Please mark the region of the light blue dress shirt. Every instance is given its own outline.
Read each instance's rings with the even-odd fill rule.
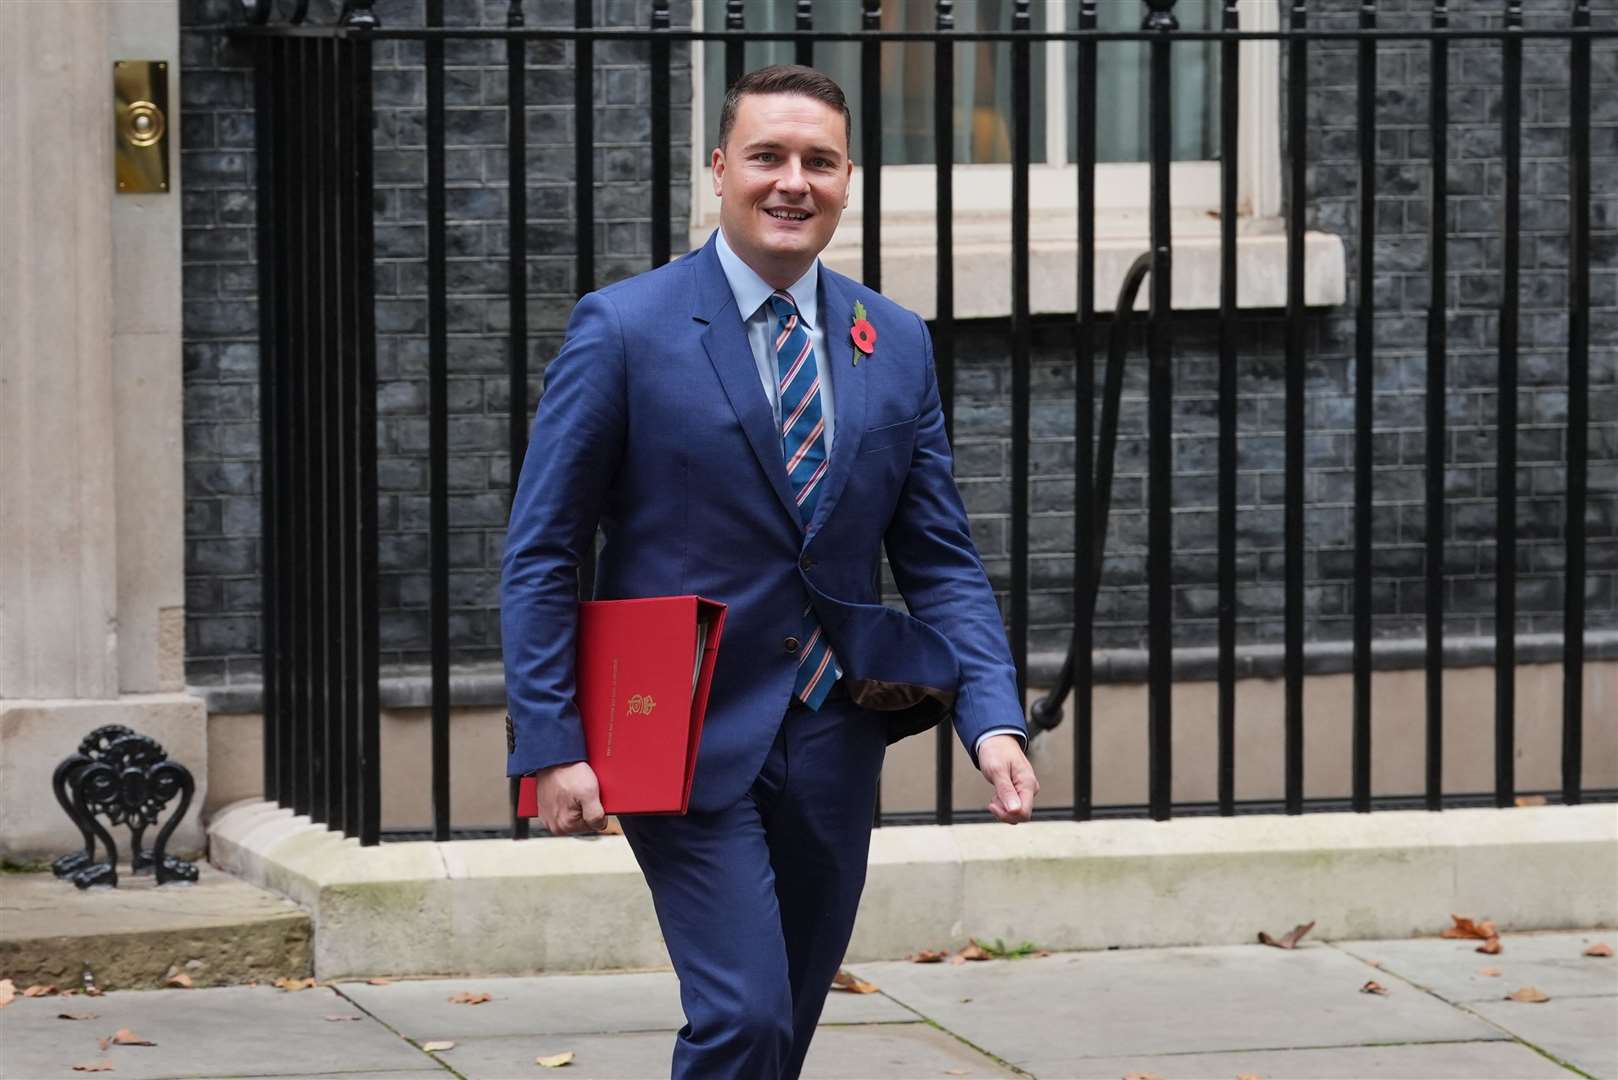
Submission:
[[[731,249],[721,228],[716,245],[718,256],[742,317],[763,389],[775,415],[778,431],[781,418],[779,377],[773,343],[778,319],[766,303],[775,290]],[[829,459],[835,434],[835,406],[831,380],[826,374],[827,341],[823,321],[818,318],[818,278],[820,265],[817,259],[804,274],[786,290],[796,304],[801,320],[809,334],[814,357],[821,376],[819,397],[824,423],[825,450]]]
[[[766,303],[775,290],[735,253],[720,228],[716,243],[717,254],[741,315],[766,399],[770,402],[779,431],[781,416],[777,363],[773,345],[778,320]],[[822,375],[819,396],[825,428],[824,437],[829,459],[835,435],[835,405],[831,379],[825,376],[825,358],[829,356],[824,321],[818,317],[818,281],[820,266],[818,258],[803,275],[786,290],[796,305],[801,319],[809,333],[816,363]],[[1012,734],[1022,740],[1022,732],[1011,727],[989,729],[977,739],[974,755],[987,739],[998,734]]]

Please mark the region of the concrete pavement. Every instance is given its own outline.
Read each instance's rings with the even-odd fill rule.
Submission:
[[[1187,1078],[1496,1080],[1584,1076],[1618,1080],[1618,960],[1584,957],[1590,943],[1618,941],[1610,931],[1507,934],[1500,956],[1478,955],[1472,942],[1437,939],[1306,943],[1289,952],[1258,945],[1084,952],[956,965],[894,962],[852,965],[879,993],[832,994],[805,1075],[846,1080],[925,1077]],[[0,1078],[22,1080],[78,1076],[74,1064],[111,1063],[115,1080],[243,1076],[402,1080],[452,1077],[493,1080],[522,1077],[633,1078],[666,1076],[673,1032],[681,1022],[675,979],[662,972],[339,983],[291,993],[266,987],[114,992],[98,998],[20,998],[0,1011]],[[126,1027],[158,1045],[97,1048],[97,1039]],[[1542,1005],[1504,1000],[1525,984],[1550,996]],[[535,1058],[572,1051],[573,1061],[561,1071],[541,1068]],[[462,991],[491,996],[481,1005],[449,1002]],[[1386,996],[1360,992],[1369,979],[1388,988]],[[431,1040],[454,1043],[432,1054],[421,1048]],[[89,1020],[58,1019],[63,1012],[95,1015]]]

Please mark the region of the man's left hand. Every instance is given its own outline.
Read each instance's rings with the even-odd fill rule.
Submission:
[[[1014,735],[1000,734],[985,739],[978,753],[979,768],[985,778],[995,788],[995,795],[987,808],[996,819],[1007,824],[1015,824],[1030,820],[1039,783],[1018,739]]]

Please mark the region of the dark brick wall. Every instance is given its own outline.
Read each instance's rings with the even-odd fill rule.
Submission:
[[[234,0],[193,0],[184,7],[182,159],[185,205],[188,670],[193,681],[252,680],[257,670],[258,522],[251,92],[245,60],[217,31],[236,17]],[[497,571],[506,496],[504,68],[499,44],[462,43],[449,49],[448,104],[452,637],[462,660],[497,656]],[[1376,634],[1389,638],[1419,634],[1423,601],[1427,162],[1425,45],[1385,45],[1380,63],[1376,359]],[[377,267],[384,660],[419,660],[426,643],[427,509],[423,81],[418,47],[382,42],[377,51]],[[1451,67],[1450,253],[1447,609],[1454,634],[1489,632],[1493,612],[1495,383],[1501,279],[1500,73],[1493,45],[1457,44]],[[1520,630],[1560,630],[1566,437],[1567,46],[1530,43],[1525,52],[1519,506]],[[1306,606],[1312,640],[1346,639],[1351,615],[1356,192],[1355,48],[1320,43],[1310,49],[1309,226],[1343,235],[1351,258],[1349,303],[1309,315]],[[1618,49],[1596,46],[1589,578],[1589,627],[1618,627]],[[1244,314],[1240,342],[1239,618],[1243,641],[1274,641],[1282,634],[1283,322],[1274,311]],[[529,50],[531,404],[573,301],[571,45],[538,42]],[[1212,642],[1215,593],[1215,325],[1194,312],[1176,324],[1175,560],[1177,640]],[[1070,615],[1072,419],[1071,329],[1058,318],[1035,329],[1031,640],[1034,652],[1064,648]],[[645,268],[649,250],[648,82],[639,45],[607,45],[597,47],[596,250],[603,282]],[[1009,374],[1003,320],[961,325],[956,420],[958,471],[980,545],[999,588],[1009,584]],[[1098,644],[1124,648],[1144,642],[1145,412],[1143,354],[1137,342],[1127,374],[1109,559],[1098,610]],[[685,50],[674,50],[675,221],[685,215],[689,82]],[[597,0],[599,23],[644,26],[647,0]],[[1315,25],[1354,25],[1358,5],[1345,0],[1312,3]],[[570,1],[527,2],[529,25],[570,25]],[[1426,3],[1383,0],[1385,25],[1425,24]],[[460,18],[504,24],[505,0],[449,5]],[[1529,0],[1529,25],[1564,25],[1564,0]],[[390,25],[419,25],[421,3],[378,3]],[[1491,0],[1450,4],[1459,25],[1504,7]]]
[[[187,483],[187,664],[192,681],[251,680],[257,675],[259,522],[252,85],[249,57],[221,31],[237,24],[237,0],[188,0],[182,11]],[[452,637],[459,656],[484,659],[498,654],[497,583],[507,497],[507,195],[505,46],[497,41],[451,41],[446,48],[446,168],[448,320]],[[425,78],[420,44],[383,41],[375,45],[375,122],[381,627],[384,663],[414,659],[427,642],[428,548]],[[527,54],[530,409],[538,398],[544,364],[557,349],[574,299],[573,47],[567,42],[535,41]],[[595,46],[595,252],[601,284],[646,269],[650,256],[650,85],[643,44],[603,43]],[[672,83],[676,222],[688,214],[689,51],[675,48]],[[597,26],[645,26],[651,10],[646,0],[596,0]],[[449,24],[506,25],[506,0],[445,4]],[[526,0],[528,26],[573,26],[572,0]],[[388,26],[421,26],[422,0],[380,0],[375,9]],[[337,4],[316,0],[310,22],[330,23]],[[689,3],[680,0],[673,14],[689,23]],[[684,250],[685,229],[678,228],[675,251]]]

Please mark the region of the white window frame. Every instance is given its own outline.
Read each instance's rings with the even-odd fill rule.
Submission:
[[[1245,217],[1274,217],[1281,211],[1279,43],[1273,40],[1242,42],[1239,95],[1241,121],[1235,151],[1238,156],[1238,215]],[[1068,162],[1068,101],[1063,42],[1045,42],[1046,160],[1030,165],[1030,212],[1072,210],[1077,183],[1077,166]],[[711,151],[705,140],[704,43],[698,41],[693,48],[692,169],[691,231],[705,235],[718,219],[719,200],[713,193],[709,167]],[[1009,211],[1011,164],[955,164],[953,197],[956,212],[966,215]],[[923,216],[936,210],[936,167],[930,164],[882,166],[883,206]],[[1146,211],[1150,166],[1142,163],[1099,163],[1096,168],[1097,211]],[[1218,209],[1219,161],[1178,161],[1171,164],[1171,201],[1177,210],[1202,211]],[[1238,0],[1242,27],[1255,31],[1280,28],[1278,0]],[[1045,0],[1048,28],[1065,28],[1066,0]],[[863,205],[862,170],[856,165],[848,211],[857,218]],[[693,2],[693,25],[701,30],[702,2]]]
[[[1285,305],[1287,247],[1282,212],[1280,42],[1241,41],[1237,140],[1237,305],[1246,308],[1278,308]],[[1030,164],[1031,310],[1036,313],[1073,312],[1076,293],[1076,165],[1067,163],[1066,85],[1062,42],[1046,42],[1047,160]],[[954,292],[957,318],[1000,317],[1010,313],[1010,163],[953,165],[955,280],[972,280],[973,288]],[[882,261],[884,294],[930,319],[936,312],[936,169],[934,165],[883,165]],[[1217,309],[1220,293],[1219,161],[1177,161],[1170,164],[1173,249],[1173,304],[1176,309]],[[1111,311],[1128,268],[1147,247],[1150,167],[1148,163],[1098,163],[1096,170],[1096,308]],[[703,42],[693,47],[691,247],[704,243],[719,221],[719,200],[713,195],[705,123]],[[1310,230],[1304,237],[1304,304],[1314,307],[1342,304],[1346,296],[1346,249],[1338,236]],[[862,271],[863,172],[856,166],[847,209],[822,262],[857,279]],[[1281,28],[1280,0],[1238,0],[1242,28],[1259,31]],[[1065,25],[1063,0],[1044,0],[1050,27]],[[702,3],[693,2],[693,25],[701,29]],[[1148,307],[1148,290],[1141,290],[1136,308]]]

